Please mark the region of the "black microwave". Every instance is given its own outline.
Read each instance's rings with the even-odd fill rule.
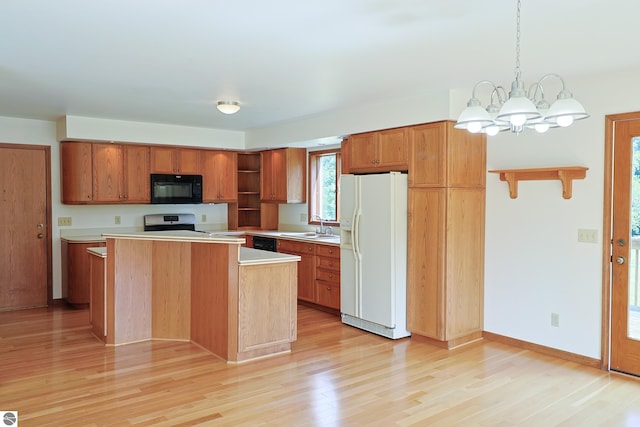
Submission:
[[[151,204],[198,204],[202,203],[202,175],[180,175],[158,174],[151,174],[150,183],[151,196],[150,201]]]

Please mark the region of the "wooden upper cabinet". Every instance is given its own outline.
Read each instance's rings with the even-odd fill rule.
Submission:
[[[93,174],[92,155],[92,144],[88,142],[63,142],[60,147],[62,184],[61,194],[63,203],[68,204],[77,204],[90,203],[93,199],[93,187],[92,178]]]
[[[164,174],[202,174],[201,161],[201,154],[203,150],[170,146],[165,147],[161,146],[153,146],[151,149],[151,173]]]
[[[149,146],[126,145],[106,143],[72,142],[62,142],[61,147],[62,191],[62,203],[73,204],[147,203],[150,199],[149,188]]]
[[[122,146],[108,143],[97,143],[93,145],[93,201],[110,202],[117,202],[124,201],[124,180]]]
[[[482,134],[472,134],[464,130],[454,129],[454,122],[448,121],[444,121],[422,125],[413,126],[408,128],[408,137],[410,149],[409,186],[440,187],[485,187],[486,179],[486,137]]]
[[[395,128],[386,130],[357,134],[350,136],[346,145],[349,151],[347,155],[350,163],[349,168],[349,172],[373,172],[406,171],[408,168],[408,155],[407,132],[406,128]]]
[[[149,203],[150,197],[149,147],[145,146],[110,144],[101,144],[95,143],[93,147],[93,163],[94,167],[93,180],[93,188],[94,202],[110,203],[114,202],[131,203]]]
[[[236,152],[205,150],[202,155],[203,195],[203,202],[232,202],[237,201],[238,196],[237,163],[238,157]]]
[[[122,149],[123,153],[124,192],[124,198],[127,203],[150,203],[150,147],[141,145],[124,145]]]
[[[306,203],[306,149],[302,148],[284,148],[282,149],[270,150],[261,152],[261,201],[268,202],[291,203]]]

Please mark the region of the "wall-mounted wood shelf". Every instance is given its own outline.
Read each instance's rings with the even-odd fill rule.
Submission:
[[[500,180],[508,182],[510,196],[513,200],[518,197],[518,181],[533,180],[559,180],[562,182],[563,194],[563,198],[568,199],[572,198],[572,180],[577,179],[584,179],[588,168],[576,166],[570,166],[566,167],[556,167],[546,168],[524,169],[494,170],[489,170],[488,172],[500,174]]]

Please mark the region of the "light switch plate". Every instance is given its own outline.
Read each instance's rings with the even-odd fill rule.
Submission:
[[[58,226],[71,226],[72,224],[72,217],[58,217]]]
[[[598,231],[594,229],[578,229],[578,242],[591,243],[598,243]]]

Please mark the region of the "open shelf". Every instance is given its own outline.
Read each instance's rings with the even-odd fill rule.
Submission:
[[[510,196],[513,200],[518,197],[518,181],[533,180],[561,180],[563,192],[563,198],[568,199],[572,198],[572,181],[575,179],[584,179],[588,168],[577,166],[568,166],[566,167],[536,168],[532,169],[488,170],[488,172],[500,174],[500,180],[508,182]]]

